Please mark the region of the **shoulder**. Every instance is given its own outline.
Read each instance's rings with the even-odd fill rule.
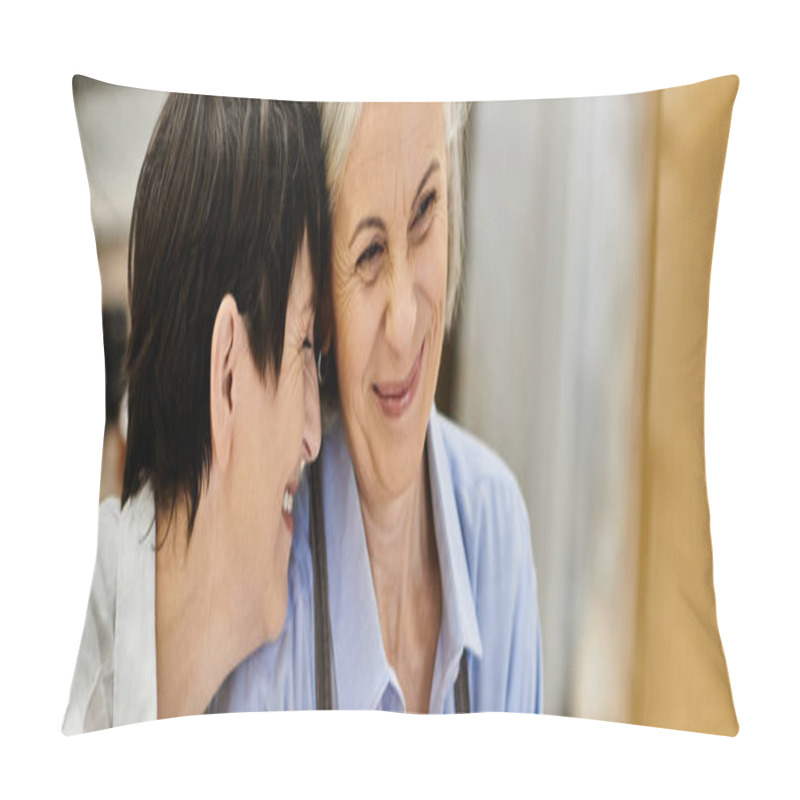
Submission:
[[[499,455],[486,444],[451,420],[437,413],[435,422],[441,434],[451,471],[454,488],[474,488],[488,483],[501,490],[516,490],[519,494],[519,487],[512,472]]]
[[[524,564],[530,560],[530,524],[526,505],[516,477],[497,453],[474,436],[448,419],[438,415],[436,419],[445,453],[460,523],[469,560],[479,552],[484,555],[491,554],[510,563]]]
[[[115,605],[117,585],[118,564],[120,556],[123,531],[123,512],[118,498],[108,498],[101,503],[98,513],[98,532],[96,558],[89,601],[89,611],[94,612],[93,622],[109,627],[109,632],[113,634],[114,616],[107,617],[101,612]]]
[[[114,650],[118,564],[122,524],[122,513],[118,498],[109,498],[100,505],[98,515],[98,531],[96,557],[84,627],[79,648],[69,701],[63,724],[63,733],[70,734],[110,727],[113,686],[113,654]]]
[[[110,588],[116,581],[117,563],[119,557],[122,534],[122,521],[123,515],[119,499],[114,497],[104,500],[99,507],[98,518],[98,536],[95,572],[93,583],[93,593],[98,580]]]
[[[460,528],[480,633],[482,656],[472,666],[471,688],[476,710],[541,711],[541,642],[538,607],[536,573],[532,554],[530,524],[527,508],[517,480],[505,462],[489,447],[450,421],[439,417],[437,421],[452,483],[455,510]]]
[[[90,602],[113,605],[116,599],[118,578],[120,574],[120,560],[132,560],[132,567],[140,563],[130,557],[143,548],[153,548],[155,541],[155,530],[154,526],[155,506],[148,487],[121,506],[119,498],[109,497],[99,505],[97,553]]]

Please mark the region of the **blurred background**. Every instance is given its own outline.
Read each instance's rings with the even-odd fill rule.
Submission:
[[[127,421],[122,370],[129,325],[127,302],[127,270],[128,238],[134,199],[140,170],[154,126],[167,94],[112,85],[75,75],[73,89],[77,121],[90,190],[91,210],[101,277],[102,316],[106,385],[106,415],[101,472],[100,501],[109,495],[120,496],[124,468]]]
[[[496,449],[515,473],[528,506],[544,643],[544,713],[618,721],[643,721],[634,714],[643,449],[642,426],[646,395],[649,292],[655,240],[659,109],[659,92],[621,97],[473,104],[469,118],[466,175],[466,249],[460,310],[444,351],[437,398],[438,408]],[[75,105],[89,183],[102,286],[107,415],[100,497],[121,492],[126,422],[121,369],[127,331],[126,287],[128,229],[139,169],[156,119],[166,95],[75,78]]]
[[[457,332],[451,344],[448,410],[461,424],[494,447],[506,460],[519,481],[530,516],[544,643],[544,712],[735,735],[738,728],[716,617],[704,451],[704,381],[709,283],[716,217],[732,106],[739,80],[732,77],[659,92],[613,97],[475,104],[471,115],[468,164],[465,284]]]
[[[468,172],[465,282],[454,356],[452,416],[501,454],[517,477],[527,503],[538,582],[544,645],[545,712],[615,720],[628,719],[633,647],[641,442],[635,439],[641,412],[645,282],[650,259],[655,159],[653,151],[656,95],[647,94],[607,98],[475,104],[471,114]]]

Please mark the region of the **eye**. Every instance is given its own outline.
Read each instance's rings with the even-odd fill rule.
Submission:
[[[383,252],[383,247],[379,242],[375,241],[370,244],[359,256],[356,262],[356,268],[360,268],[367,265]]]
[[[435,189],[432,190],[426,194],[420,203],[409,228],[412,230],[419,227],[435,203],[437,198],[437,194]]]
[[[302,342],[302,348],[305,350],[311,350],[313,353],[314,345],[314,327],[315,321],[313,315],[306,329],[306,334]]]
[[[361,252],[356,261],[355,268],[366,284],[371,284],[377,279],[383,259],[381,258],[385,252],[385,245],[381,239],[375,239]]]

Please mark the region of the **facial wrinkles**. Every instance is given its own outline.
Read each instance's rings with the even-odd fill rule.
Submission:
[[[334,256],[334,272],[333,301],[334,331],[337,359],[337,368],[341,375],[343,365],[341,357],[343,353],[350,352],[353,347],[357,347],[357,342],[350,343],[351,326],[337,324],[341,320],[356,318],[361,313],[357,299],[360,280],[354,269],[355,258],[351,259],[347,246],[342,244],[343,238],[336,248]],[[343,396],[342,401],[347,402],[347,398]]]
[[[287,318],[284,353],[287,370],[282,368],[279,389],[284,382],[288,384],[285,392],[297,402],[303,398],[304,384],[307,379],[308,363],[313,360],[308,354],[314,352],[305,346],[306,339],[313,344],[314,309],[311,283],[306,264],[297,264],[290,294]]]
[[[355,265],[357,256],[351,253],[342,235],[337,243],[333,254],[334,276],[334,309],[336,318],[342,318],[342,314],[349,309],[354,300],[354,295],[361,280],[357,273]],[[354,245],[354,250],[361,244],[357,241]]]
[[[276,441],[268,443],[272,457],[284,465],[275,489],[280,494],[279,507],[282,503],[285,484],[291,480],[302,455],[302,431],[305,403],[305,385],[308,359],[304,341],[309,337],[313,320],[313,310],[310,304],[311,292],[307,265],[301,260],[296,267],[289,296],[284,339],[284,353],[275,396],[277,402],[270,412],[273,417],[271,426]],[[279,440],[286,444],[275,449]]]
[[[352,232],[362,217],[373,215],[375,209],[353,208],[350,197],[345,190],[352,168],[349,164],[342,185],[344,190],[334,213],[333,270],[333,327],[343,424],[353,452],[352,437],[364,441],[363,421],[369,410],[364,403],[368,379],[366,366],[368,362],[367,348],[373,345],[376,331],[370,319],[372,308],[367,292],[376,286],[367,286],[356,265],[360,253],[374,235],[373,231],[358,234],[350,246]],[[357,477],[359,464],[358,459],[354,459]],[[356,425],[355,430],[350,427],[354,420]]]
[[[373,382],[381,380],[402,380],[412,365],[424,336],[429,343],[423,358],[426,403],[436,379],[435,363],[439,359],[446,292],[439,290],[435,262],[441,257],[446,270],[446,152],[440,147],[430,147],[430,135],[425,137],[428,121],[403,115],[399,121],[404,127],[398,138],[382,136],[380,127],[357,136],[354,153],[373,147],[347,166],[336,213],[340,227],[335,227],[335,272],[334,321],[345,432],[357,442],[350,442],[355,462],[363,461],[363,471],[372,480],[378,477],[376,466],[387,459],[384,421],[371,403]],[[375,237],[385,248],[375,282],[367,286],[355,267],[357,258]],[[408,229],[414,214],[434,185],[437,195],[426,232],[421,238]],[[360,233],[350,248],[351,234],[360,220],[369,216],[381,217],[388,229],[384,232]],[[411,208],[420,180],[435,156],[440,164],[438,172],[428,180]],[[387,323],[394,312],[401,316],[390,321],[397,329],[387,342]],[[395,443],[403,450],[417,447],[416,435],[413,442],[405,440]],[[350,372],[345,375],[340,368],[344,362]],[[376,117],[366,117],[365,123],[376,122]],[[415,142],[427,142],[420,151]],[[445,236],[445,248],[441,248],[440,237]]]

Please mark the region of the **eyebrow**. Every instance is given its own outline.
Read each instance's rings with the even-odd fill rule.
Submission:
[[[432,174],[441,167],[437,158],[434,158],[425,173],[418,187],[411,205],[413,207],[416,203],[424,188],[426,183]]]
[[[359,233],[365,229],[370,228],[376,228],[385,233],[386,231],[386,225],[382,218],[375,216],[370,216],[361,220],[356,227],[351,238],[349,245],[351,248]],[[439,159],[435,158],[428,167],[415,193],[411,206],[413,207],[416,203],[431,175],[435,172],[440,169]]]
[[[348,247],[352,247],[353,243],[360,232],[365,229],[373,227],[377,228],[385,233],[386,231],[386,226],[384,221],[380,217],[372,216],[363,219],[359,222],[354,231]]]

